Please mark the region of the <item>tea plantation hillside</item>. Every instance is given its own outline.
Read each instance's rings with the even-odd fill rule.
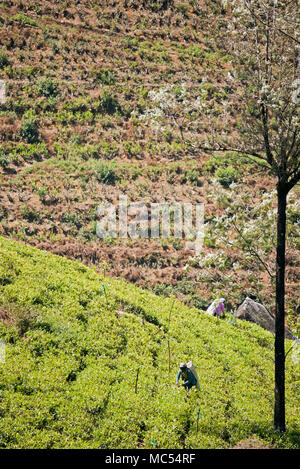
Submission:
[[[94,2],[89,0],[5,0],[0,6],[0,235],[23,241],[38,248],[95,266],[104,261],[109,264],[108,276],[123,279],[162,295],[174,295],[189,306],[206,309],[215,295],[224,296],[231,310],[240,304],[247,294],[254,294],[270,313],[275,314],[273,288],[267,268],[273,275],[275,265],[276,201],[274,176],[255,162],[236,152],[207,152],[198,148],[199,141],[215,141],[218,147],[225,134],[234,137],[242,128],[240,92],[248,72],[235,70],[233,52],[224,39],[230,35],[229,25],[233,23],[231,3],[218,0],[103,0]],[[150,208],[153,203],[204,204],[205,237],[200,259],[191,260],[195,253],[182,238],[176,237],[172,229],[168,236],[155,238],[108,236],[103,239],[97,236],[98,207],[108,203],[118,207],[121,196],[127,196],[128,205],[140,202]],[[295,330],[300,307],[298,298],[299,272],[299,224],[300,214],[299,191],[295,188],[289,198],[287,218],[286,295],[286,313],[289,327]],[[159,124],[150,117],[161,115],[160,103],[176,103],[177,125],[165,115]],[[236,213],[238,224],[232,223],[232,213]],[[254,252],[264,261],[259,263]],[[192,104],[194,112],[187,111]]]
[[[300,380],[299,365],[287,358],[287,408],[287,431],[284,436],[273,432],[273,336],[259,327],[246,322],[236,321],[229,315],[223,321],[206,315],[201,311],[189,308],[173,298],[161,298],[121,280],[107,278],[84,265],[2,237],[0,241],[0,335],[6,356],[0,365],[0,448],[230,448],[244,438],[255,436],[273,448],[295,448],[299,446],[299,386]],[[179,363],[190,359],[196,364],[201,384],[201,390],[192,389],[189,393],[174,383]]]

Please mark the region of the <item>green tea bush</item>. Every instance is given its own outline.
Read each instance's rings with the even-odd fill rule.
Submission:
[[[62,222],[67,223],[73,225],[76,229],[80,229],[82,226],[82,221],[79,215],[75,213],[73,213],[65,212],[62,217]]]
[[[166,10],[174,5],[174,0],[144,0],[140,1],[136,0],[130,0],[130,6],[137,9],[141,7],[145,9],[148,9],[152,11],[157,12]]]
[[[116,166],[113,162],[107,162],[99,161],[94,167],[94,172],[96,179],[100,182],[104,184],[111,185],[115,185],[117,179]]]
[[[193,185],[199,186],[200,184],[199,175],[199,171],[196,169],[188,169],[186,172],[185,177],[188,182]]]
[[[35,114],[29,111],[23,116],[21,124],[20,135],[26,142],[31,144],[33,143],[37,143],[39,139],[39,123],[38,119]]]
[[[177,11],[181,13],[182,15],[186,16],[190,8],[190,4],[187,2],[179,2],[176,6]]]
[[[10,65],[10,62],[8,58],[7,57],[7,56],[4,51],[0,51],[0,69],[2,69],[7,66]]]
[[[276,447],[295,448],[299,446],[299,395],[295,387],[299,377],[299,367],[289,359],[286,364],[287,432],[283,439],[272,430],[273,394],[273,335],[257,326],[243,321],[218,320],[170,298],[163,298],[119,279],[108,278],[77,262],[36,249],[27,245],[0,237],[0,306],[13,305],[21,306],[23,316],[30,313],[30,319],[21,335],[15,324],[0,324],[0,337],[6,344],[6,360],[4,365],[0,363],[1,417],[0,448],[155,448],[159,449],[230,448],[242,439],[256,434],[263,441]],[[196,365],[202,390],[192,389],[188,392],[174,384],[179,363],[191,359]]]
[[[205,56],[205,53],[203,49],[196,45],[195,45],[188,47],[185,51],[185,53],[191,56],[191,57],[202,58]]]
[[[38,23],[34,19],[29,17],[26,15],[22,13],[17,13],[12,19],[15,21],[25,24],[33,26],[38,26]]]
[[[0,165],[3,167],[5,167],[9,165],[11,161],[11,159],[9,155],[7,153],[4,147],[0,146]]]
[[[33,222],[41,220],[40,219],[40,214],[38,210],[30,207],[27,205],[22,205],[20,208],[21,215],[22,215],[24,219],[28,220],[29,222]]]
[[[138,159],[142,157],[143,153],[143,149],[141,145],[138,143],[130,141],[127,141],[123,143],[123,146],[125,151],[129,156],[130,157],[134,157]]]
[[[95,79],[94,79],[96,83],[100,83],[106,85],[113,85],[115,82],[115,75],[114,71],[107,69],[105,69],[98,73],[96,73]]]
[[[49,98],[49,97],[53,97],[57,96],[59,92],[58,85],[51,77],[47,77],[39,80],[36,86],[36,89],[39,95],[42,96]]]
[[[23,160],[28,161],[36,160],[40,161],[44,158],[48,156],[49,152],[45,142],[39,142],[37,143],[21,143],[15,146],[12,145],[7,148],[7,156],[9,160],[15,163],[18,163]]]
[[[218,168],[215,173],[216,178],[223,187],[227,188],[233,183],[238,181],[239,179],[239,174],[237,170],[233,167],[229,166],[225,168]]]
[[[121,111],[121,107],[117,99],[114,97],[109,93],[105,91],[102,96],[101,101],[102,107],[105,112],[109,114],[113,114],[117,112],[118,110],[119,112]]]

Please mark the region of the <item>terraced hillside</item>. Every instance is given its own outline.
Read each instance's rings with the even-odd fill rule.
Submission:
[[[288,354],[286,375],[287,433],[279,434],[272,429],[273,399],[273,336],[256,325],[233,319],[229,313],[224,321],[211,317],[174,299],[164,299],[124,281],[106,277],[80,263],[1,237],[0,242],[0,331],[2,343],[5,347],[5,363],[0,363],[0,418],[0,448],[218,448],[243,447],[239,442],[248,439],[258,447],[299,448],[299,366]],[[179,362],[191,359],[196,364],[202,390],[193,389],[188,393],[174,384]]]
[[[174,294],[188,303],[201,308],[207,306],[215,295],[221,294],[226,297],[228,309],[234,309],[249,292],[255,294],[274,313],[270,276],[250,251],[248,241],[265,257],[270,268],[274,268],[274,198],[267,199],[274,186],[271,176],[253,164],[240,159],[237,164],[233,154],[221,155],[192,151],[181,137],[180,126],[176,125],[159,132],[141,118],[152,107],[151,92],[170,85],[179,99],[185,86],[190,96],[194,98],[201,94],[209,105],[213,101],[215,114],[221,113],[223,102],[228,96],[234,97],[236,84],[232,82],[230,52],[223,49],[222,33],[228,14],[218,1],[162,1],[108,0],[104,2],[76,1],[57,2],[12,0],[0,3],[0,77],[6,83],[6,99],[0,110],[0,233],[61,255],[80,260],[99,269],[104,261],[108,266],[107,273],[113,277],[122,277],[141,286],[149,287],[160,294]],[[108,238],[102,241],[96,236],[97,208],[102,201],[117,204],[120,195],[126,195],[129,201],[149,204],[157,202],[204,203],[206,233],[203,259],[183,270],[195,252],[187,249],[183,239],[152,239]],[[298,310],[297,287],[299,280],[298,237],[299,203],[295,192],[289,215],[289,230],[287,290],[287,308],[291,327],[295,329],[295,314]],[[229,242],[229,232],[233,240],[238,235],[232,224],[218,223],[233,196],[240,196],[245,226],[255,224],[248,232],[249,239],[234,246]],[[201,116],[194,120],[189,136],[210,134],[211,128],[203,124]],[[228,123],[221,119],[219,131],[235,131],[238,124],[238,110]],[[263,211],[267,209],[270,216],[267,220]]]

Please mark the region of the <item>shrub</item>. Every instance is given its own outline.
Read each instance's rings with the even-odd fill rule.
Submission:
[[[188,2],[179,2],[176,6],[177,11],[181,13],[181,14],[185,16],[188,13],[190,6]]]
[[[12,19],[19,22],[33,26],[38,26],[38,23],[33,19],[24,14],[20,13],[18,14],[16,14]]]
[[[108,69],[106,69],[96,74],[95,81],[96,83],[100,83],[106,85],[111,85],[115,83],[115,77],[114,72]]]
[[[111,162],[105,162],[101,161],[95,166],[94,171],[94,173],[98,181],[104,184],[110,185],[114,185],[116,181],[117,177],[116,173],[116,169],[115,165]]]
[[[137,0],[131,0],[130,5],[131,7],[136,8],[136,9],[141,7],[152,11],[157,12],[166,10],[174,5],[174,0],[155,0],[157,1],[149,0],[141,0],[143,1]]]
[[[189,47],[186,50],[186,52],[189,56],[199,58],[203,58],[205,54],[203,49],[196,45],[194,45]]]
[[[10,63],[5,53],[3,52],[5,51],[0,51],[0,69],[2,69],[7,66],[11,64]]]
[[[101,102],[103,110],[109,114],[113,114],[116,112],[121,110],[121,107],[116,98],[115,98],[110,94],[106,92],[104,92]]]
[[[200,186],[199,175],[199,171],[196,169],[190,169],[186,171],[186,176],[185,174],[186,179],[190,184],[198,186],[199,184]]]
[[[117,147],[115,143],[113,142],[111,143],[100,140],[99,144],[98,145],[98,150],[103,158],[107,159],[111,159],[117,156]]]
[[[215,173],[217,179],[222,186],[228,188],[233,182],[237,182],[239,178],[238,172],[237,171],[234,167],[230,166],[229,166],[225,168],[219,168]]]
[[[42,79],[37,83],[36,87],[37,91],[40,96],[44,96],[48,98],[57,96],[58,92],[59,92],[57,83],[50,77]]]
[[[5,167],[10,163],[10,158],[7,154],[4,148],[0,146],[0,166]]]
[[[84,160],[88,160],[90,158],[95,158],[95,159],[99,158],[99,152],[97,146],[91,145],[87,145],[83,146],[78,144],[74,144],[72,149],[70,153],[72,156],[77,154],[78,155]]]
[[[79,215],[78,214],[66,212],[62,217],[62,221],[65,223],[67,223],[73,225],[74,227],[78,229],[82,227],[82,222]]]
[[[204,171],[210,173],[214,174],[218,168],[224,168],[230,166],[243,165],[243,171],[248,170],[254,166],[249,166],[249,159],[244,156],[238,155],[234,152],[226,152],[221,154],[213,154],[205,163],[203,167]]]
[[[28,207],[30,206],[24,205],[22,206],[21,206],[20,210],[23,217],[25,219],[30,222],[36,222],[40,221],[40,215],[38,211],[38,210]]]
[[[6,253],[1,252],[0,255],[0,286],[2,286],[10,284],[14,282],[19,272],[19,268],[15,265],[14,260],[12,256]]]
[[[19,161],[21,158],[28,161],[34,160],[41,161],[43,157],[48,156],[48,150],[44,141],[40,143],[35,143],[27,144],[21,143],[14,147],[10,149],[9,157],[14,161]]]
[[[37,117],[33,114],[29,113],[26,113],[23,118],[21,123],[20,136],[28,143],[37,143],[39,139],[39,125]]]
[[[142,146],[138,143],[130,141],[126,141],[125,143],[124,141],[124,149],[127,154],[131,157],[138,157],[143,155],[143,151]]]

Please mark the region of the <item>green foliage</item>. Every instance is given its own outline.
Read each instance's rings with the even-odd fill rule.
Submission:
[[[193,185],[197,185],[196,186],[200,185],[199,178],[199,171],[196,169],[188,169],[186,172],[186,177],[187,181]]]
[[[33,19],[22,13],[18,13],[20,14],[16,14],[12,19],[21,23],[33,26],[38,26],[38,23]]]
[[[116,167],[115,163],[111,162],[99,161],[94,167],[94,172],[96,179],[100,182],[104,184],[110,185],[114,185],[116,181],[117,178]]]
[[[193,45],[186,48],[185,53],[191,56],[191,57],[202,58],[205,56],[205,53],[203,49],[196,45]]]
[[[82,222],[79,215],[78,214],[66,212],[66,213],[63,214],[62,219],[63,222],[66,223],[73,225],[78,229],[81,228],[82,224]]]
[[[255,434],[262,440],[277,447],[294,448],[299,447],[299,393],[295,392],[295,383],[299,378],[299,369],[291,360],[287,360],[286,381],[288,430],[284,438],[272,430],[273,386],[273,338],[270,333],[253,324],[228,319],[221,322],[170,298],[161,298],[124,281],[105,277],[79,263],[0,237],[0,288],[1,308],[8,309],[21,319],[20,325],[0,325],[0,336],[6,345],[6,363],[0,364],[1,414],[0,448],[151,448],[154,443],[156,448],[227,448],[244,438]],[[201,385],[201,391],[193,389],[188,393],[182,388],[177,388],[174,382],[179,362],[191,359],[196,365]],[[182,292],[192,292],[192,284],[181,284]],[[136,389],[136,378],[139,365],[139,377]],[[199,408],[200,414],[197,429],[196,424]],[[169,374],[169,344],[171,354]]]
[[[240,156],[232,152],[226,152],[223,154],[214,154],[207,160],[203,166],[204,172],[209,173],[215,175],[218,181],[223,187],[227,188],[233,183],[239,181],[241,173],[243,174],[250,170],[249,160],[244,156]]]
[[[50,77],[40,79],[36,86],[37,91],[40,96],[44,96],[48,98],[57,96],[58,92],[59,92],[57,83]]]
[[[225,168],[218,168],[215,173],[216,177],[219,182],[223,187],[228,188],[233,182],[237,182],[239,178],[239,175],[237,170],[232,166],[229,166]]]
[[[26,205],[22,205],[20,209],[21,214],[23,217],[25,219],[30,222],[38,222],[40,219],[40,215],[39,211],[30,207]]]
[[[44,141],[37,143],[21,143],[15,146],[12,145],[7,147],[5,150],[0,148],[0,156],[2,152],[6,156],[8,160],[14,163],[18,163],[22,160],[27,161],[37,160],[40,161],[49,154],[47,147]]]
[[[183,14],[184,16],[187,15],[188,12],[190,8],[190,4],[187,2],[179,2],[178,4],[177,2],[176,8],[178,11],[179,12]]]
[[[148,9],[154,12],[164,11],[165,10],[172,7],[174,3],[174,0],[141,0],[143,1],[137,0],[129,0],[129,6],[132,7],[136,8],[136,9],[141,7],[145,9]]]
[[[121,107],[117,99],[114,97],[109,93],[105,91],[103,94],[102,99],[102,107],[105,112],[109,114],[113,114],[117,112],[117,111],[121,111]]]
[[[11,161],[11,159],[8,155],[4,147],[0,146],[0,164],[2,167],[6,167]]]
[[[114,71],[107,69],[105,69],[98,73],[96,73],[95,80],[96,83],[100,83],[106,85],[113,85],[115,82],[115,76]]]
[[[33,143],[37,143],[39,139],[39,123],[38,119],[35,114],[29,111],[23,116],[21,124],[20,135],[26,142],[31,144]]]
[[[125,151],[130,157],[141,158],[143,154],[143,150],[142,146],[138,143],[133,141],[125,141],[123,145]]]
[[[9,58],[8,60],[7,56],[3,50],[1,50],[0,53],[0,69],[2,69],[7,66],[10,65]]]
[[[234,166],[237,168],[242,165],[244,170],[250,168],[249,164],[249,160],[246,156],[241,156],[233,152],[226,152],[224,153],[218,153],[212,154],[212,156],[207,160],[203,166],[203,168],[206,172],[214,174],[217,170],[221,168],[225,168],[229,166]]]

